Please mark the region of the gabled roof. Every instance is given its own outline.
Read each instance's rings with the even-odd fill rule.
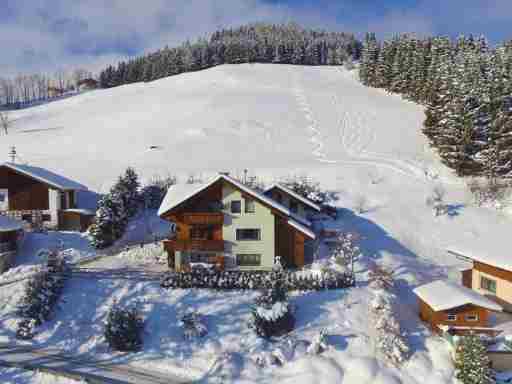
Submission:
[[[0,165],[0,167],[5,167],[10,169],[16,172],[32,178],[60,190],[87,190],[87,187],[83,185],[69,179],[63,176],[58,175],[52,172],[42,168],[23,164],[11,163],[7,162]]]
[[[439,280],[415,288],[413,291],[419,298],[427,304],[435,311],[443,311],[459,307],[464,305],[471,304],[494,311],[502,311],[502,307],[498,304],[477,292],[466,287],[447,281]]]
[[[23,222],[13,219],[3,215],[0,215],[0,232],[8,232],[23,229]]]
[[[265,194],[271,193],[269,192],[274,189],[278,189],[287,194],[300,201],[304,204],[317,211],[320,212],[321,210],[320,206],[319,206],[308,199],[305,198],[292,190],[281,184],[272,184],[265,192]]]
[[[447,252],[457,257],[466,258],[502,269],[509,271],[512,271],[512,252],[509,246],[509,242],[505,239],[494,239],[491,241],[483,241],[482,239],[478,239],[478,241],[474,241],[470,244],[453,246],[446,248]]]
[[[224,174],[220,174],[209,181],[205,183],[197,184],[184,184],[172,186],[168,191],[158,211],[158,215],[161,216],[175,208],[182,203],[208,188],[220,180],[224,181],[264,204],[273,208],[288,217],[288,223],[306,235],[314,239],[315,235],[308,227],[312,225],[308,220],[304,219],[293,213],[287,208],[268,197],[250,188],[233,178]]]

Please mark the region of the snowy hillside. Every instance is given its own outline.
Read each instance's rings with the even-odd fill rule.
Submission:
[[[240,174],[244,168],[270,182],[287,175],[305,173],[319,180],[323,187],[338,193],[342,217],[331,225],[362,233],[361,247],[365,257],[358,266],[360,286],[348,292],[327,292],[300,295],[295,299],[299,308],[298,334],[310,338],[325,326],[341,335],[336,348],[325,357],[303,358],[269,372],[231,362],[238,370],[239,382],[250,382],[251,377],[280,379],[284,382],[310,382],[313,377],[320,383],[452,383],[453,375],[448,349],[439,339],[431,338],[416,317],[416,300],[411,290],[419,284],[439,278],[459,279],[458,267],[463,263],[444,252],[447,246],[478,244],[480,249],[505,247],[505,236],[512,223],[509,215],[489,209],[475,207],[463,183],[441,165],[421,134],[422,108],[383,91],[362,86],[351,72],[335,67],[249,65],[224,66],[147,83],[95,91],[65,100],[14,113],[16,121],[9,135],[1,137],[0,150],[6,157],[10,146],[15,145],[23,160],[59,172],[100,192],[106,190],[127,166],[132,165],[144,176],[175,174],[182,178],[190,174],[208,176],[222,169]],[[68,303],[55,321],[49,324],[37,341],[46,347],[55,339],[58,347],[73,352],[105,353],[98,338],[108,302],[118,297],[129,303],[140,301],[149,318],[148,355],[135,354],[135,361],[159,365],[159,359],[177,365],[197,364],[204,368],[219,354],[249,351],[258,344],[246,326],[251,294],[173,291],[166,295],[157,284],[131,282],[97,283],[71,282],[65,301],[82,312],[78,319]],[[397,278],[401,321],[410,334],[413,356],[401,369],[389,367],[375,358],[367,307],[371,294],[365,282],[368,266],[375,263],[392,267]],[[217,327],[204,345],[185,345],[177,340],[174,328],[162,325],[175,322],[175,309],[182,306],[201,308]],[[435,217],[424,201],[439,184],[446,190],[447,215]],[[83,326],[90,307],[97,308],[94,327]],[[4,304],[4,312],[12,311],[14,301]],[[0,340],[10,337],[7,331],[0,334]],[[74,323],[70,329],[59,325]],[[88,295],[76,293],[85,289]],[[78,335],[71,341],[70,333]]]

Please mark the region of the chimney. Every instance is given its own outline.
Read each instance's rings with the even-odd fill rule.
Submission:
[[[228,176],[231,174],[228,172],[223,171],[225,172],[219,172],[220,175]]]

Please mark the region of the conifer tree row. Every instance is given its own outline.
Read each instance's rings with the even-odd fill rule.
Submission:
[[[507,177],[512,177],[512,43],[508,42],[492,49],[484,37],[461,36],[454,41],[444,37],[434,37],[419,39],[411,35],[404,34],[379,43],[373,34],[367,34],[364,40],[359,70],[360,80],[364,85],[385,89],[390,92],[401,94],[405,98],[426,106],[423,131],[446,165],[455,170],[459,176],[485,176],[491,179]]]
[[[250,63],[272,63],[314,65],[342,65],[345,61],[359,58],[361,44],[352,34],[304,29],[293,23],[282,25],[273,25],[258,23],[234,29],[226,29],[218,31],[212,34],[209,39],[198,39],[195,43],[187,42],[178,47],[172,48],[168,47],[153,53],[127,61],[120,62],[117,66],[109,66],[99,74],[101,87],[106,88],[142,81],[146,82],[182,73],[200,70],[223,64]]]

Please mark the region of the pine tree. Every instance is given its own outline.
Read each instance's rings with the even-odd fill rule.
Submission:
[[[486,384],[493,383],[489,360],[486,348],[478,336],[472,334],[463,337],[461,342],[457,348],[456,359],[456,366],[457,370],[456,377],[464,384]]]

